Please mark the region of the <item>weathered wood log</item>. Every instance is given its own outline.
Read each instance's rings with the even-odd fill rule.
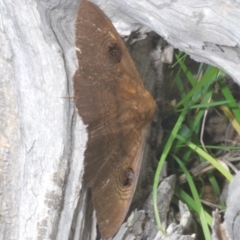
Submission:
[[[0,239],[95,239],[95,222],[89,224],[85,223],[85,216],[89,214],[86,205],[87,194],[86,190],[82,185],[83,158],[87,136],[85,127],[76,113],[72,97],[72,78],[77,68],[74,40],[74,24],[76,16],[78,1],[67,0],[35,1],[28,0],[24,1],[0,1],[1,32],[0,53],[0,96],[1,100],[0,143],[0,164],[1,168],[0,181],[1,186],[0,223]],[[114,0],[110,1],[96,0],[94,2],[101,7],[112,20],[119,32],[125,35],[143,25],[155,31],[175,47],[185,51],[197,60],[211,63],[225,70],[239,83],[240,81],[239,54],[240,28],[239,24],[240,10],[238,1],[187,1],[183,2],[175,1],[140,1]],[[85,226],[92,227],[92,232]]]

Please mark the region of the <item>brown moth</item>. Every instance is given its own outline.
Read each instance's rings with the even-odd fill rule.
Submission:
[[[136,186],[141,165],[143,152],[148,124],[152,119],[156,109],[156,105],[150,93],[145,89],[140,77],[123,41],[108,18],[97,6],[90,2],[83,0],[79,6],[76,23],[76,44],[79,67],[76,72],[74,78],[74,93],[76,100],[76,106],[83,121],[87,126],[88,136],[88,140],[85,152],[85,158],[84,163],[85,167],[84,176],[84,180],[91,189],[93,206],[96,211],[97,220],[100,232],[105,239],[111,238],[117,231],[121,225],[129,208]]]

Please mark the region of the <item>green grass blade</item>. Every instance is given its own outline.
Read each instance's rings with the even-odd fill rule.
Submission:
[[[177,122],[174,127],[165,146],[163,151],[155,174],[153,186],[153,198],[154,212],[157,225],[160,231],[162,231],[162,228],[160,219],[158,211],[157,202],[157,189],[158,187],[160,174],[164,165],[164,163],[166,159],[174,140],[185,118],[188,108],[189,107],[185,106],[179,117]]]
[[[188,171],[184,165],[178,157],[174,155],[171,156],[177,161],[184,173],[186,177],[192,193],[196,205],[197,211],[199,214],[200,220],[204,235],[206,240],[211,240],[211,236],[208,225],[207,226],[207,221],[203,207],[200,200],[199,195],[196,188],[191,176]]]
[[[193,143],[188,140],[177,134],[176,137],[177,138],[183,142],[189,147],[197,153],[203,158],[215,167],[228,181],[231,181],[233,178],[232,174],[225,168],[215,159],[210,155]]]
[[[234,98],[225,81],[223,80],[221,80],[218,82],[222,92],[226,100],[229,101],[229,107],[232,111],[239,124],[240,124],[240,110],[237,102]]]
[[[176,189],[176,191],[179,195],[183,202],[187,203],[191,211],[196,211],[194,212],[198,213],[198,208],[196,206],[195,200],[184,191],[184,190],[177,186]],[[205,213],[206,217],[206,221],[209,226],[213,225],[212,224],[212,218],[206,211]]]
[[[209,82],[209,79],[213,77],[213,75],[218,75],[216,74],[220,71],[216,68],[214,67],[207,72],[209,73],[206,73],[202,79],[191,89],[184,99],[181,100],[175,107],[177,108],[188,101],[189,99],[190,98],[206,84],[210,83]]]

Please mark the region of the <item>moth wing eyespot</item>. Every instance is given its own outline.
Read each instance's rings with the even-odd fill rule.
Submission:
[[[116,43],[113,43],[109,45],[108,48],[108,54],[109,58],[111,61],[111,62],[115,63],[119,63],[121,61],[122,53],[121,47]]]
[[[130,168],[129,168],[125,170],[123,174],[123,186],[131,186],[133,184],[134,178],[134,173],[132,169]]]

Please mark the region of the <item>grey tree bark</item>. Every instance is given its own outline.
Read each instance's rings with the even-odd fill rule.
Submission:
[[[0,122],[0,192],[0,239],[60,239],[94,239],[96,235],[94,218],[91,224],[86,223],[86,215],[88,215],[87,202],[88,197],[86,189],[82,184],[83,160],[85,146],[87,139],[86,128],[76,113],[72,97],[72,78],[77,68],[74,40],[74,23],[78,4],[78,0],[59,0],[43,1],[24,0],[18,1],[0,0],[0,97],[1,101]],[[116,0],[109,1],[101,0],[94,0],[112,19],[120,33],[127,34],[143,25],[158,33],[174,46],[190,54],[193,58],[213,64],[225,70],[233,77],[235,81],[240,82],[240,53],[239,49],[240,29],[240,2],[231,0],[227,2],[214,0],[210,1],[162,1],[144,0],[140,1]],[[93,226],[91,231],[84,226]],[[74,233],[71,231],[75,220]]]
[[[78,202],[79,195],[82,185],[81,180],[83,164],[83,156],[84,148],[87,137],[84,127],[75,114],[74,103],[71,98],[64,98],[72,95],[72,77],[76,68],[76,60],[74,44],[74,23],[78,1],[32,1],[0,1],[0,10],[1,22],[0,26],[1,38],[0,70],[1,119],[0,123],[1,133],[0,137],[1,171],[0,239],[67,239],[70,229],[72,216]]]

